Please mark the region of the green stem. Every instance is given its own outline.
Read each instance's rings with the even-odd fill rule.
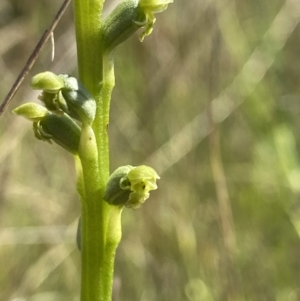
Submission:
[[[98,96],[101,88],[100,83],[102,79],[102,12],[104,0],[74,0],[74,13],[76,33],[78,63],[79,75],[81,80],[85,86],[94,96]]]
[[[102,200],[109,175],[109,147],[108,134],[109,112],[111,95],[114,84],[113,59],[103,55],[102,42],[102,11],[104,0],[74,0],[74,10],[77,46],[79,75],[80,79],[97,101],[96,116],[92,127],[83,126],[80,143],[79,152],[82,168],[82,177],[78,176],[84,183],[78,186],[85,191],[81,192],[82,200],[81,242],[82,262],[81,287],[81,301],[111,301],[114,259],[116,249],[121,237],[120,214],[122,209],[108,205]]]

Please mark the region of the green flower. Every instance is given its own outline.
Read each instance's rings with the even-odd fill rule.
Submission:
[[[78,152],[81,129],[68,115],[64,113],[57,115],[52,113],[44,107],[38,104],[29,102],[22,105],[13,110],[14,113],[27,119],[33,122],[33,128],[35,136],[37,139],[51,143],[52,140],[70,152],[74,154]]]
[[[107,202],[111,204],[116,206],[123,205],[128,208],[136,209],[149,198],[151,190],[156,190],[157,188],[156,180],[160,178],[154,169],[148,166],[143,165],[141,166],[135,167],[129,165],[120,167],[114,171],[110,177],[106,187],[104,198]]]
[[[57,75],[51,72],[47,71],[33,76],[31,83],[32,88],[36,90],[42,90],[42,94],[38,97],[45,105],[48,110],[57,114],[64,112],[73,118],[89,125],[94,121],[96,110],[96,103],[92,95],[87,90],[80,81],[75,78],[65,74],[61,74]]]
[[[104,23],[103,30],[104,31],[103,38],[104,49],[109,52],[113,51],[117,46],[126,40],[136,31],[141,27],[145,26],[145,17],[143,13],[138,16],[137,1],[135,0],[125,0],[118,4],[112,12],[106,19]]]
[[[141,35],[140,38],[141,42],[148,35],[150,35],[153,29],[153,26],[156,20],[154,14],[159,13],[167,9],[169,3],[173,3],[173,0],[140,0],[138,4],[139,9],[145,14],[146,18],[146,24],[143,24],[144,27],[145,25],[145,29]]]
[[[140,37],[141,41],[152,32],[154,24],[156,20],[154,14],[164,11],[167,8],[168,4],[173,2],[173,0],[123,0],[106,19],[104,23],[104,31],[103,40],[104,48],[108,53],[113,51],[117,46],[126,40],[136,31],[140,28],[145,28]]]

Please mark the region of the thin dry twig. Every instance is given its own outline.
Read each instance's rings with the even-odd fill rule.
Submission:
[[[25,65],[23,69],[20,73],[18,77],[7,95],[0,107],[0,117],[4,112],[8,105],[19,88],[21,84],[33,66],[39,54],[48,40],[51,36],[53,32],[67,8],[71,1],[72,0],[65,0],[54,18],[54,19],[51,25],[45,32],[39,41],[28,60]]]

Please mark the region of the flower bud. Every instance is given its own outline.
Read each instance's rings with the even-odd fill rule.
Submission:
[[[51,113],[42,118],[39,122],[35,122],[33,126],[36,138],[40,140],[47,141],[51,143],[51,139],[52,140],[70,152],[74,154],[78,153],[81,129],[69,116],[65,114],[61,116],[56,115]]]
[[[125,207],[135,209],[139,207],[150,196],[149,191],[157,189],[156,180],[160,178],[155,171],[155,170],[150,167],[142,165],[142,166],[135,167],[129,165],[120,167],[113,172],[108,181],[105,192],[104,199],[105,200],[112,205],[125,205]]]

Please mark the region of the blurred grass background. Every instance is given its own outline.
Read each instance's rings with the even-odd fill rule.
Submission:
[[[111,109],[110,137],[111,147],[111,171],[121,165],[151,164],[161,175],[158,189],[139,211],[123,210],[123,237],[117,252],[115,271],[114,300],[172,301],[295,301],[300,300],[300,167],[299,159],[300,141],[300,99],[299,95],[300,67],[300,3],[296,0],[261,1],[257,0],[177,0],[162,14],[158,15],[154,33],[141,44],[136,34],[116,51],[116,82]],[[0,120],[0,300],[37,301],[79,300],[80,280],[80,256],[75,245],[76,222],[80,212],[80,203],[76,192],[73,160],[65,151],[56,146],[37,141],[33,136],[30,123],[13,115],[10,111],[19,104],[37,99],[38,93],[31,91],[28,84],[32,75],[46,70],[76,75],[76,49],[71,6],[55,31],[55,60],[51,62],[51,43],[47,45],[7,111]],[[41,35],[49,25],[62,1],[38,1],[0,0],[0,99],[3,100]],[[108,9],[114,6],[118,1],[106,0]]]

